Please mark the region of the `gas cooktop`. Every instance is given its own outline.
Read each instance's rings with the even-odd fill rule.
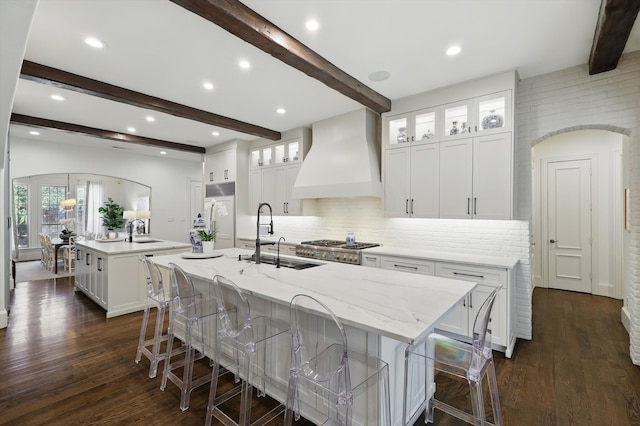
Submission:
[[[346,244],[346,241],[326,239],[322,240],[303,241],[300,245],[296,246],[296,256],[305,257],[328,261],[353,264],[357,265],[361,264],[361,251],[365,249],[380,246],[376,243],[362,243]]]
[[[370,248],[379,246],[381,244],[374,243],[370,243],[360,242],[352,244],[346,244],[345,241],[337,240],[332,240],[325,239],[321,240],[317,240],[305,241],[301,242],[301,245],[321,247],[339,247],[339,248],[356,250]]]

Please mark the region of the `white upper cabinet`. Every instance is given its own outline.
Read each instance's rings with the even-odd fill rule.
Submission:
[[[292,199],[291,193],[303,160],[310,147],[310,129],[300,129],[286,140],[265,144],[261,140],[261,145],[249,149],[249,203],[251,211],[261,203],[270,203],[274,215],[292,215],[313,214],[313,200]]]
[[[384,213],[386,217],[449,218],[472,219],[511,219],[513,210],[513,94],[517,80],[517,72],[507,72],[407,97],[394,102],[394,110],[383,116],[383,157]]]
[[[385,129],[387,129],[386,144],[386,148],[398,148],[412,144],[429,143],[438,142],[438,108],[426,109],[406,114],[389,117],[385,120]]]
[[[441,140],[449,140],[502,132],[511,131],[513,127],[511,120],[511,90],[501,92],[443,105],[441,109]]]
[[[232,148],[206,155],[205,162],[205,181],[211,183],[230,182],[236,180],[236,172],[237,168],[236,155],[236,150]]]
[[[511,132],[447,141],[440,144],[440,218],[485,219],[511,219],[512,213],[512,153]]]
[[[410,217],[439,218],[439,144],[425,144],[397,149],[390,149],[385,151],[385,188],[384,197],[385,217]]]

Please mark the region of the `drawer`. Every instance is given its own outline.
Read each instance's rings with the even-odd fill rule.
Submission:
[[[398,257],[382,256],[380,262],[381,268],[399,271],[415,273],[426,275],[434,275],[435,267],[435,262],[431,261],[413,259],[409,259]]]
[[[445,277],[475,282],[479,284],[487,285],[496,287],[502,284],[506,289],[507,281],[507,269],[490,268],[438,262],[436,264],[435,276]]]

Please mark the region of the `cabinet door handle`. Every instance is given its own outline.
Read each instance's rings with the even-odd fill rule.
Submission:
[[[90,253],[86,253],[85,258],[85,265],[88,266],[90,265]]]
[[[476,209],[477,207],[477,199],[478,198],[474,197],[473,208],[474,212],[473,212],[475,216],[477,213]]]
[[[405,208],[406,214],[409,214],[409,210],[408,205],[409,200],[407,199],[406,198]]]
[[[467,214],[470,215],[470,198],[467,198]]]
[[[411,214],[414,214],[414,199],[411,199]]]
[[[211,181],[215,180],[213,178],[213,172],[210,172],[209,175],[209,180]]]
[[[418,270],[418,267],[414,266],[410,266],[404,265],[394,264],[394,267],[397,268],[401,269]]]
[[[473,309],[473,305],[472,300],[473,293],[469,294],[469,308],[472,309]]]
[[[103,259],[100,257],[97,258],[98,262],[98,265],[97,270],[100,272],[102,272],[103,269],[102,264]]]
[[[463,300],[463,307],[466,307],[466,296]]]
[[[76,250],[76,256],[75,260],[78,261],[79,261],[81,257],[80,254],[80,250]]]
[[[475,278],[484,279],[484,277],[483,275],[479,275],[469,274],[465,273],[453,272],[454,275],[457,275],[462,276]]]

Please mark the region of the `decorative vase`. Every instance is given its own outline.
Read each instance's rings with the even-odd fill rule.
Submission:
[[[202,241],[202,247],[203,253],[212,253],[214,250],[214,241]]]
[[[108,239],[116,239],[117,235],[117,233],[113,231],[109,231],[108,234]]]
[[[457,127],[457,121],[453,121],[452,123],[452,127],[450,131],[450,135],[457,135],[459,133],[459,129]]]
[[[486,116],[482,119],[482,125],[483,129],[488,129],[504,127],[503,126],[504,121],[502,115],[496,113],[495,110],[490,110],[490,114]]]
[[[467,133],[468,129],[467,127],[467,123],[465,122],[463,122],[461,126],[461,129],[460,133],[462,134]]]
[[[404,127],[400,127],[398,130],[397,142],[399,143],[403,143],[407,142],[406,128]]]

